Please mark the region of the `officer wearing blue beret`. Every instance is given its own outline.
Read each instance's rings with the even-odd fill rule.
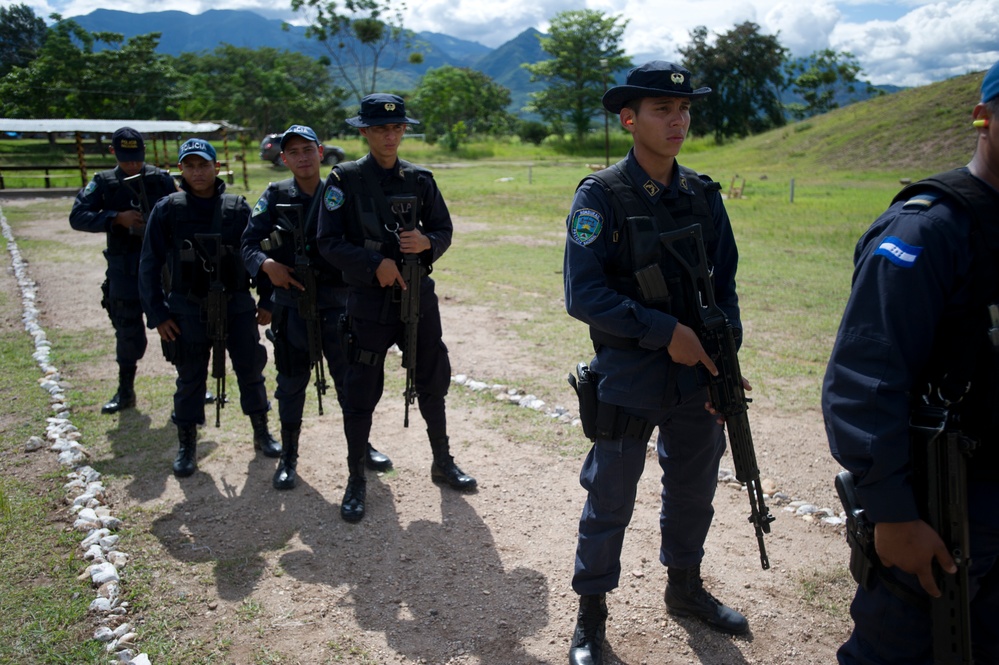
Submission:
[[[450,383],[450,364],[442,333],[438,300],[429,273],[435,261],[450,247],[453,229],[450,214],[431,172],[400,159],[397,152],[408,125],[419,121],[407,117],[404,100],[396,95],[376,93],[362,99],[358,116],[347,120],[368,141],[369,153],[357,161],[338,164],[324,183],[317,236],[320,255],[342,271],[349,290],[347,306],[349,329],[345,331],[350,346],[343,404],[344,428],[348,446],[348,480],[341,508],[341,518],[352,523],[364,518],[366,494],[365,459],[373,412],[383,392],[385,354],[394,343],[404,349],[405,327],[401,319],[401,291],[416,286],[405,283],[400,268],[407,255],[417,260],[425,273],[419,283],[419,312],[415,366],[416,401],[426,425],[433,456],[431,480],[460,491],[473,491],[478,483],[457,466],[450,451],[444,400]],[[415,227],[407,231],[403,226],[415,216]]]
[[[699,224],[713,271],[716,301],[736,328],[741,329],[735,283],[738,256],[730,222],[716,183],[679,164],[676,159],[689,130],[692,101],[711,93],[710,87],[693,88],[690,71],[671,63],[656,60],[630,70],[625,84],[607,90],[602,103],[633,137],[633,148],[624,160],[584,179],[577,189],[568,218],[563,270],[567,313],[588,325],[596,354],[590,365],[601,409],[609,423],[586,457],[579,479],[588,494],[580,519],[572,588],[581,596],[569,660],[572,665],[600,664],[607,613],[605,594],[619,585],[623,538],[632,515],[650,434],[658,427],[657,450],[663,477],[660,562],[667,567],[666,608],[673,614],[698,617],[712,627],[731,634],[746,633],[749,624],[741,614],[725,606],[704,589],[700,573],[704,542],[713,516],[712,502],[725,440],[722,426],[708,409],[707,372],[718,373],[693,329],[699,322],[680,267],[661,246],[659,234]],[[647,286],[661,283],[657,293]]]
[[[999,565],[999,482],[999,265],[999,66],[997,62],[983,77],[980,102],[972,113],[977,148],[969,164],[906,187],[860,239],[856,247],[852,292],[848,300],[824,380],[822,404],[831,453],[852,476],[860,506],[873,528],[874,553],[867,557],[876,574],[861,579],[850,611],[856,625],[850,638],[838,651],[839,664],[999,663]],[[928,465],[922,461],[930,440],[910,429],[929,408],[946,415],[939,435],[962,445],[962,455],[971,450],[965,485],[953,491],[968,502],[967,514],[952,516],[969,526],[970,552],[955,550],[928,521]],[[938,584],[958,579],[967,574],[970,603],[957,603],[953,618],[970,610],[971,654],[963,639],[941,641],[931,610],[941,594]],[[936,660],[941,648],[952,660]],[[948,619],[944,632],[959,624]]]
[[[225,346],[238,381],[241,409],[251,419],[254,447],[270,458],[280,457],[281,447],[268,431],[267,415],[269,408],[263,374],[268,354],[259,339],[258,326],[270,323],[270,284],[264,279],[256,282],[261,301],[257,305],[250,293],[250,280],[240,254],[240,240],[251,211],[243,197],[224,193],[225,183],[218,175],[220,167],[213,145],[202,139],[188,139],[180,148],[178,159],[182,179],[181,190],[164,198],[154,207],[147,226],[139,267],[139,291],[148,326],[158,330],[165,356],[177,369],[173,419],[178,428],[179,449],[172,468],[177,477],[191,476],[197,468],[197,427],[205,422],[204,395],[212,346],[204,309],[211,289],[221,282],[225,300]],[[162,276],[165,264],[170,272],[169,294],[164,291]]]
[[[313,282],[317,290],[313,297],[319,324],[318,342],[329,365],[338,401],[343,402],[343,380],[347,365],[341,347],[337,324],[346,307],[346,286],[340,272],[319,255],[315,242],[318,211],[323,146],[312,127],[292,124],[280,137],[281,159],[292,173],[292,177],[270,184],[256,203],[242,238],[242,252],[247,269],[254,278],[263,271],[275,288],[273,293],[274,309],[271,323],[277,372],[277,397],[281,428],[282,457],[273,479],[275,489],[291,489],[296,485],[299,442],[306,393],[312,373],[307,325],[300,312],[300,298],[304,297],[305,283]],[[303,226],[297,231],[306,244],[301,249],[305,251],[314,279],[309,280],[296,272],[296,223]],[[392,467],[391,460],[369,444],[365,461],[368,468],[378,471],[389,471]],[[280,212],[283,205],[299,206],[301,218]]]
[[[82,231],[107,234],[107,248],[104,252],[107,263],[106,279],[102,287],[104,294],[102,302],[115,330],[118,371],[118,390],[102,408],[102,413],[112,414],[135,406],[134,380],[138,362],[144,355],[147,343],[138,291],[138,265],[146,219],[155,203],[161,198],[177,190],[173,178],[165,171],[144,163],[145,152],[142,134],[130,127],[121,127],[113,133],[110,149],[118,163],[114,168],[97,173],[94,178],[76,197],[69,218],[71,228]]]

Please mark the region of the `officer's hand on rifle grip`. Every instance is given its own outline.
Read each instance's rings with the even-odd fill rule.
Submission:
[[[896,523],[883,522],[875,524],[875,549],[882,563],[887,567],[895,566],[903,571],[917,576],[922,587],[931,596],[940,597],[941,593],[934,579],[932,563],[934,558],[945,572],[952,574],[957,572],[957,567],[941,538],[929,524],[922,520]]]
[[[144,224],[141,212],[137,210],[123,210],[125,211],[120,211],[113,217],[113,223],[127,229]]]
[[[261,264],[261,268],[267,275],[273,286],[280,288],[296,288],[301,291],[304,291],[304,286],[292,277],[295,272],[293,268],[280,263],[269,257]]]
[[[401,251],[406,254],[417,254],[431,249],[431,241],[417,229],[399,232],[399,242]]]
[[[704,349],[695,332],[690,328],[680,323],[677,323],[671,340],[667,348],[669,354],[674,362],[688,366],[694,366],[700,362],[703,363],[712,376],[718,376],[718,371],[714,363]]]
[[[403,290],[408,288],[394,260],[385,257],[381,262],[376,270],[376,278],[380,286],[384,287],[388,287],[398,283]]]
[[[258,324],[262,326],[271,324],[272,318],[272,312],[263,308],[258,307],[256,311],[256,320]]]

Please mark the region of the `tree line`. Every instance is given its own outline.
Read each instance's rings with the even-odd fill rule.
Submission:
[[[402,24],[402,5],[391,0],[292,0],[292,7],[310,23],[306,35],[323,45],[327,53],[318,58],[272,48],[251,49],[222,44],[210,53],[156,54],[160,32],[128,38],[113,32],[89,32],[74,21],[53,13],[50,27],[25,4],[0,7],[0,118],[61,118],[170,119],[225,121],[264,135],[297,123],[311,124],[324,137],[339,133],[349,109],[371,91],[394,92],[405,97],[429,138],[455,150],[472,135],[515,134],[536,143],[551,135],[582,141],[595,125],[603,124],[602,94],[634,64],[620,46],[627,20],[595,10],[568,10],[556,14],[540,44],[549,59],[524,65],[532,81],[544,84],[524,110],[542,121],[524,121],[509,112],[510,91],[478,70],[448,65],[427,71],[413,90],[387,90],[382,82],[398,61],[421,62],[420,41]],[[862,70],[853,54],[825,49],[804,58],[792,58],[776,36],[764,34],[756,23],[745,22],[717,35],[700,26],[690,32],[690,42],[678,47],[683,65],[693,72],[697,85],[709,85],[716,93],[699,101],[690,126],[694,134],[713,135],[718,142],[757,133],[837,107],[837,93],[862,91],[869,96],[877,91],[858,78]],[[781,101],[790,91],[800,100],[788,105]]]

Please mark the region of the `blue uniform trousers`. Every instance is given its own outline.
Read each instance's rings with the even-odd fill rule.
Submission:
[[[174,399],[175,422],[179,425],[203,424],[205,419],[205,396],[211,348],[200,312],[196,310],[191,312],[173,312],[174,319],[180,328],[181,360],[176,365],[178,374]],[[263,372],[267,359],[266,349],[260,342],[255,310],[251,309],[243,312],[229,313],[226,347],[230,361],[238,382],[242,412],[247,415],[265,413],[269,408],[264,382]]]
[[[104,253],[108,263],[106,274],[109,287],[107,297],[108,314],[115,331],[116,343],[116,360],[119,366],[125,368],[134,368],[143,356],[147,347],[146,328],[138,292],[137,277],[138,254],[109,254],[106,249]]]
[[[279,366],[275,396],[278,402],[279,417],[282,423],[296,424],[301,422],[309,387],[314,373],[308,361],[308,340],[305,322],[301,317],[296,306],[287,306],[281,315],[283,329],[275,333],[291,348],[286,354],[289,367]],[[342,307],[334,307],[321,310],[323,354],[326,360],[336,399],[342,408],[343,403],[344,383],[347,366],[344,356],[337,327],[339,318],[346,310]],[[275,347],[275,354],[280,353]]]
[[[930,614],[913,603],[895,596],[882,583],[876,583],[869,592],[859,587],[851,607],[851,615],[855,623],[853,634],[836,654],[840,665],[929,665],[933,664],[932,647],[932,632]],[[971,525],[971,566],[969,572],[970,583],[973,655],[976,665],[991,665],[999,662],[999,569],[996,563],[999,552],[999,528],[992,526]],[[915,577],[893,568],[888,573],[922,596],[928,598]]]
[[[695,391],[671,407],[658,410],[623,409],[630,415],[644,418],[658,427],[657,450],[660,466],[663,471],[660,520],[661,538],[660,560],[664,565],[684,568],[699,564],[704,555],[703,546],[714,512],[712,503],[717,483],[718,466],[725,449],[724,429],[703,406],[709,399],[705,388]],[[647,441],[622,436],[619,440],[598,439],[586,457],[580,475],[580,483],[588,493],[580,521],[572,588],[580,595],[603,594],[619,586],[621,567],[620,558],[625,532],[633,513],[639,480],[644,470]]]
[[[451,368],[446,346],[442,339],[442,329],[436,293],[422,292],[418,330],[415,381],[419,411],[424,420],[431,441],[447,436],[445,399],[450,383]],[[344,429],[348,444],[348,458],[360,459],[366,449],[374,410],[382,395],[384,384],[384,357],[381,362],[373,365],[355,361],[347,366],[343,404]],[[352,330],[359,348],[382,356],[393,344],[403,345],[404,326],[401,322],[382,324],[375,321],[352,317]]]

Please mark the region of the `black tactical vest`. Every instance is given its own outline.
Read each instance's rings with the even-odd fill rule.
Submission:
[[[317,279],[325,286],[338,287],[343,285],[342,273],[320,255],[315,241],[318,209],[323,187],[321,183],[314,197],[310,199],[302,195],[293,178],[273,183],[269,186],[268,207],[271,222],[280,237],[280,242],[271,244],[277,246],[267,252],[269,257],[287,266],[295,266],[296,260],[294,238],[290,228],[285,229],[286,224],[294,224],[298,221],[293,217],[279,225],[280,216],[277,208],[278,204],[301,204],[305,228],[305,235],[307,239],[306,252],[311,264],[316,270]]]
[[[974,454],[975,463],[969,468],[974,476],[975,469],[999,470],[999,447],[995,443],[999,437],[999,320],[994,320],[989,310],[990,304],[999,306],[999,194],[963,170],[955,169],[931,177],[908,186],[897,195],[893,202],[906,201],[908,205],[920,205],[918,194],[929,191],[940,193],[961,205],[972,218],[970,233],[972,263],[970,272],[971,296],[966,304],[948,308],[940,322],[932,353],[921,384],[931,384],[956,399],[968,385],[968,392],[951,410],[957,413],[960,430],[983,443]]]
[[[613,246],[606,268],[608,284],[612,289],[648,307],[670,314],[686,325],[697,328],[700,322],[685,271],[660,242],[660,234],[678,230],[696,224],[701,226],[705,248],[712,248],[718,238],[705,193],[721,188],[718,184],[688,168],[679,165],[681,182],[694,192],[693,196],[682,194],[675,198],[661,198],[654,207],[627,175],[625,159],[615,165],[587,176],[580,182],[595,181],[603,188],[613,208],[614,224],[604,232],[611,232]],[[636,272],[657,268],[665,281],[669,296],[652,298],[643,293]],[[637,348],[637,340],[619,338],[591,327],[590,335],[595,344],[602,344],[618,348]],[[693,266],[697,263],[692,246],[678,245],[677,249]]]
[[[168,241],[171,246],[171,290],[197,302],[207,296],[212,279],[211,258],[215,251],[215,243],[211,241],[198,241],[196,235],[217,234],[221,236],[221,278],[227,293],[247,292],[249,288],[249,279],[239,251],[245,220],[238,219],[243,200],[240,196],[222,193],[215,198],[212,222],[208,226],[194,215],[186,192],[176,192],[168,197]]]
[[[105,209],[117,211],[140,210],[142,205],[140,198],[123,181],[118,168],[97,172],[94,178],[102,187],[105,193]],[[112,224],[107,234],[108,254],[119,255],[133,253],[137,254],[141,251],[142,235],[130,235],[127,229]],[[175,190],[165,190],[160,186],[164,172],[146,163],[142,170],[149,210],[145,210],[146,216],[158,200]]]
[[[345,216],[347,222],[345,230],[346,238],[352,243],[378,252],[386,257],[401,261],[402,257],[396,235],[391,229],[397,228],[399,221],[389,208],[389,197],[401,195],[417,196],[417,210],[422,210],[422,202],[419,198],[421,179],[431,177],[433,173],[400,159],[394,173],[403,177],[394,176],[382,182],[384,171],[368,154],[355,162],[345,162],[335,167],[347,188],[349,212]],[[360,286],[371,286],[365,283]]]

